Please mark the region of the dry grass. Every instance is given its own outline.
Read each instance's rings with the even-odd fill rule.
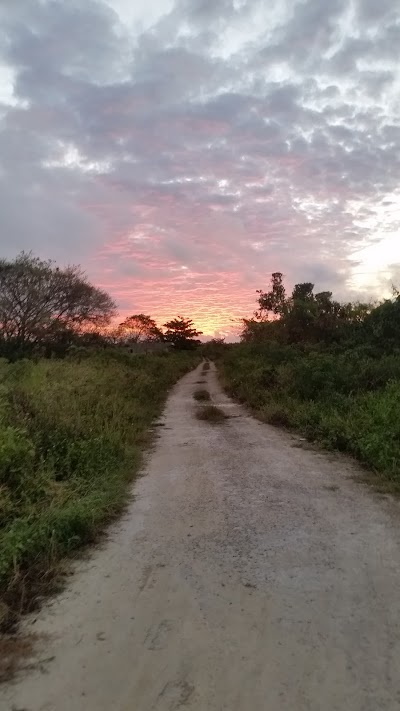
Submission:
[[[210,399],[210,394],[207,390],[203,388],[200,388],[195,390],[193,396],[195,400],[200,401],[209,401]]]
[[[206,405],[197,409],[196,415],[199,420],[206,421],[212,424],[220,424],[224,422],[227,418],[224,412],[219,408],[214,405]]]
[[[34,647],[37,637],[33,635],[7,635],[0,636],[0,684],[12,679],[18,670],[31,667],[23,664],[32,658]]]

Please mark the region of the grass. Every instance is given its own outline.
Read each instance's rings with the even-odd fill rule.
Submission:
[[[193,396],[195,400],[200,401],[209,401],[210,399],[210,394],[207,390],[203,388],[200,388],[195,390]]]
[[[220,373],[228,391],[240,401],[250,406],[254,414],[265,422],[301,432],[308,441],[321,443],[325,448],[350,454],[382,480],[388,481],[393,492],[400,487],[400,354],[383,355],[355,349],[342,352],[282,345],[273,342],[256,347],[239,345],[230,348],[219,363]]]
[[[14,677],[17,671],[20,671],[24,662],[28,662],[32,657],[36,642],[38,638],[34,635],[14,635],[4,634],[0,639],[0,684],[10,680]],[[17,707],[11,707],[14,709]]]
[[[205,421],[211,424],[220,424],[225,421],[227,417],[221,409],[214,405],[205,405],[205,406],[197,408],[196,415],[199,420]]]
[[[129,485],[139,469],[142,451],[151,439],[150,425],[160,414],[169,389],[177,379],[198,362],[196,354],[176,353],[132,357],[126,354],[108,352],[63,360],[21,361],[11,364],[0,361],[0,606],[3,630],[12,627],[22,612],[33,608],[41,597],[51,590],[62,566],[62,560],[84,544],[95,540],[101,530],[123,507],[129,495]]]

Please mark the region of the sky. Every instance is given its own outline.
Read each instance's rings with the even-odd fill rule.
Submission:
[[[314,281],[318,290],[332,289],[336,298],[378,298],[387,294],[392,282],[400,284],[400,6],[396,0],[117,0],[0,0],[0,227],[1,255],[10,259],[23,249],[64,264],[81,264],[92,281],[109,291],[118,303],[121,318],[142,311],[161,323],[177,315],[190,316],[205,334],[232,337],[242,317],[251,315],[256,305],[256,289],[267,289],[271,272],[283,271],[289,288],[299,281]]]

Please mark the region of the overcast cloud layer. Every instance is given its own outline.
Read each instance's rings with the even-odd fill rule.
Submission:
[[[314,280],[319,288],[332,288],[337,296],[348,297],[352,290],[377,295],[400,270],[400,159],[400,73],[399,69],[400,11],[398,0],[134,0],[11,0],[0,4],[0,202],[2,255],[13,256],[22,249],[65,262],[82,263],[91,277],[114,294],[123,314],[143,311],[163,322],[169,315],[189,314],[209,333],[229,331],[232,319],[252,313],[256,288],[267,287],[268,275],[275,270],[284,271],[289,281]]]

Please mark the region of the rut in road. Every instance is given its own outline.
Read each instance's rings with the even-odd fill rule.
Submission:
[[[221,392],[213,365],[205,377],[214,402],[231,417],[219,426],[196,420],[193,396],[200,368],[184,377],[175,388],[168,401],[154,449],[148,456],[145,474],[135,485],[135,497],[122,521],[111,530],[108,542],[87,561],[81,562],[66,591],[43,609],[32,629],[46,635],[41,657],[52,658],[0,691],[0,708],[33,711],[223,711],[391,711],[400,708],[400,520],[398,503],[353,481],[359,470],[346,459],[305,449],[297,438],[258,422]]]

